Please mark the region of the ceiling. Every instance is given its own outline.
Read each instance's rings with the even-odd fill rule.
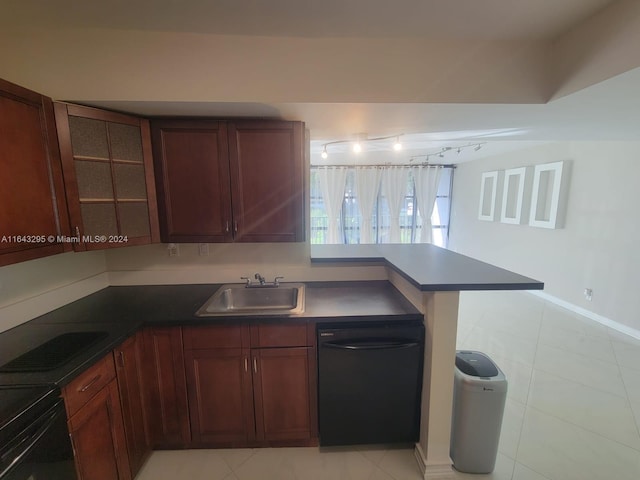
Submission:
[[[0,24],[28,23],[35,26],[55,24],[61,27],[94,27],[124,29],[286,37],[328,37],[401,38],[424,37],[491,39],[549,39],[561,34],[608,4],[613,0],[385,0],[111,0],[89,1],[67,0],[4,0]]]
[[[103,29],[127,31],[174,32],[251,37],[398,39],[432,39],[450,42],[520,42],[549,45],[613,5],[626,0],[453,0],[332,0],[314,1],[292,0],[103,0],[96,2],[65,0],[4,0],[0,27],[26,26],[65,29]],[[408,158],[481,142],[484,146],[478,151],[468,148],[447,158],[447,163],[469,160],[511,149],[527,147],[542,142],[569,140],[640,140],[640,69],[628,69],[623,73],[547,103],[420,103],[236,102],[150,100],[139,101],[108,98],[84,98],[62,97],[68,100],[144,115],[236,116],[282,118],[305,121],[310,132],[312,159],[317,164],[323,143],[339,140],[349,140],[364,131],[371,137],[402,134],[404,150],[391,158],[391,144],[371,144],[369,160],[406,162]],[[353,160],[346,148],[337,147],[333,157],[337,163]],[[475,72],[462,70],[472,78]]]

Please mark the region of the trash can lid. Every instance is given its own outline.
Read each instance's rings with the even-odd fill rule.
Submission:
[[[492,377],[497,376],[499,372],[496,366],[489,357],[479,352],[471,351],[458,351],[456,354],[455,364],[457,368],[467,375],[478,377]]]

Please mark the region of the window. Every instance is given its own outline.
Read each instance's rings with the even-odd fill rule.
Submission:
[[[440,176],[435,204],[431,218],[432,230],[432,243],[446,248],[448,240],[453,168],[443,168]],[[355,184],[355,169],[348,168],[340,218],[340,238],[344,244],[360,244],[360,230],[362,223]],[[414,179],[410,169],[400,213],[399,226],[401,243],[419,243],[423,223],[418,211]],[[320,185],[320,176],[317,168],[312,167],[310,183],[311,227],[311,244],[327,244],[329,218],[326,212]],[[381,187],[377,196],[371,221],[374,243],[391,243],[391,215],[389,205]]]

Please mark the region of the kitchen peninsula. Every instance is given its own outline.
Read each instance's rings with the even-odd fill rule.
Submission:
[[[392,245],[312,245],[311,250],[311,262],[317,264],[384,264],[387,268],[389,281],[400,291],[423,313],[426,331],[420,440],[415,449],[416,458],[426,478],[447,478],[452,475],[449,448],[456,341],[459,295],[459,291],[480,290],[541,290],[545,285],[541,282],[430,244]]]

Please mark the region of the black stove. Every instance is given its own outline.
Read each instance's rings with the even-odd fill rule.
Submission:
[[[77,480],[71,445],[66,422],[66,415],[63,402],[58,388],[49,386],[14,386],[10,387],[0,387],[0,480]]]

